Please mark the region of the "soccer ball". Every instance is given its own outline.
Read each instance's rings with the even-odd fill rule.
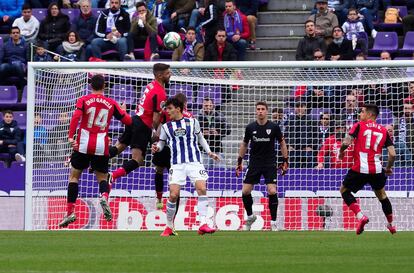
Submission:
[[[166,48],[173,50],[180,46],[181,42],[181,37],[178,33],[174,32],[170,32],[166,34],[163,40],[163,42]]]

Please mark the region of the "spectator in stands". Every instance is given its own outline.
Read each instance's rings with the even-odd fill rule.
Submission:
[[[20,29],[21,35],[25,40],[28,43],[35,43],[39,30],[40,24],[38,20],[32,14],[32,9],[29,4],[25,4],[22,8],[22,16],[14,20],[13,25],[11,26],[15,26]]]
[[[53,1],[48,8],[47,15],[44,20],[41,21],[38,36],[39,39],[45,42],[45,45],[48,50],[55,52],[57,48],[62,42],[64,39],[66,34],[70,29],[70,21],[68,16],[62,13],[61,13],[60,9],[57,4]]]
[[[412,154],[410,150],[408,148],[406,141],[406,139],[401,139],[406,137],[406,132],[404,132],[400,131],[400,135],[399,136],[395,136],[394,124],[389,124],[384,127],[387,129],[388,133],[393,141],[396,152],[397,158],[396,156],[395,165],[397,167],[405,167],[412,166]],[[383,150],[382,157],[382,162],[387,162],[388,160],[388,153],[384,151]],[[400,140],[400,136],[401,134],[401,138]]]
[[[324,39],[318,36],[316,36],[315,29],[315,25],[314,21],[308,19],[305,23],[305,36],[299,41],[296,52],[296,60],[314,60],[314,53],[317,48],[323,52],[326,52],[326,45]]]
[[[167,4],[167,8],[170,12],[171,13],[170,18],[171,20],[169,26],[166,27],[170,31],[177,31],[182,29],[182,28],[186,29],[185,28],[188,24],[192,10],[195,5],[195,0],[168,0]]]
[[[325,54],[320,48],[316,48],[314,51],[313,56],[313,60],[316,61],[324,61],[325,59]]]
[[[45,146],[48,142],[48,132],[45,126],[42,125],[42,118],[40,113],[35,113],[34,118],[34,129],[33,133],[34,149],[34,154],[33,159],[35,163],[41,162],[42,158],[46,155],[45,150]]]
[[[222,29],[218,29],[215,37],[217,42],[209,44],[207,48],[206,48],[204,57],[204,61],[236,61],[237,59],[237,52],[234,48],[230,43],[226,41],[226,31]]]
[[[201,21],[201,17],[205,15],[204,14],[206,10],[205,4],[205,0],[195,0],[195,6],[191,13],[188,26],[191,27],[197,28],[199,24]]]
[[[313,140],[309,136],[312,132],[314,128],[313,123],[309,118],[307,114],[308,109],[305,102],[297,102],[295,106],[295,114],[290,117],[287,123],[286,128],[286,137],[289,141],[288,146],[290,162],[293,168],[311,168],[314,164],[314,157]]]
[[[365,103],[365,98],[363,88],[361,87],[356,86],[351,89],[348,94],[351,95],[355,96],[357,99],[357,105],[358,107],[362,107]]]
[[[331,36],[333,28],[334,27],[339,25],[338,20],[336,15],[328,10],[328,0],[317,0],[316,4],[317,12],[317,13],[312,15],[307,19],[313,22],[315,22],[315,34],[318,36],[322,37],[326,37]]]
[[[9,33],[13,22],[16,18],[20,16],[21,12],[21,9],[24,3],[24,0],[1,0],[0,3],[0,33],[4,33],[5,34]]]
[[[414,31],[414,15],[411,10],[408,15],[407,15],[402,18],[403,30],[404,35],[409,31]]]
[[[172,57],[172,61],[203,61],[205,51],[203,43],[201,43],[197,42],[196,37],[196,32],[194,27],[188,27],[186,35],[186,39],[181,43],[179,47],[174,50]]]
[[[392,60],[391,54],[387,51],[382,51],[380,55],[380,59],[383,60]]]
[[[351,60],[353,59],[353,55],[352,42],[348,40],[344,37],[342,28],[338,26],[337,26],[333,28],[332,33],[333,38],[332,42],[328,45],[326,56],[326,60],[336,61],[341,60]]]
[[[78,18],[76,18],[75,22],[72,26],[72,30],[76,31],[79,35],[80,39],[86,44],[84,45],[89,45],[95,37],[95,33],[94,33],[96,25],[97,18],[92,14],[91,3],[89,0],[81,0],[79,1],[80,11],[81,11]]]
[[[252,50],[256,50],[256,36],[257,14],[259,5],[259,1],[257,0],[236,0],[235,4],[244,15],[246,15],[250,30],[249,44],[249,48]]]
[[[21,130],[18,126],[17,121],[13,120],[13,112],[10,110],[4,110],[3,113],[3,119],[0,123],[0,153],[9,153],[9,163],[14,160],[21,162],[25,162],[24,151],[24,146],[22,142],[22,138],[23,134]]]
[[[247,40],[250,36],[250,30],[248,22],[246,16],[240,11],[236,7],[234,0],[226,0],[225,7],[224,26],[226,31],[227,37],[227,41],[232,44],[238,53],[238,61],[245,61],[245,54],[247,46]]]
[[[20,31],[18,27],[12,27],[10,33],[10,38],[0,49],[0,76],[1,74],[0,82],[4,85],[6,84],[10,77],[18,77],[17,88],[22,89],[26,84],[25,75],[27,60],[27,45],[24,40],[20,35]]]
[[[35,47],[35,53],[33,61],[36,62],[49,62],[54,60],[52,58],[45,50],[44,42],[39,40],[39,41],[36,42]]]
[[[211,98],[207,97],[203,101],[202,112],[198,115],[198,119],[200,123],[200,127],[204,136],[208,143],[211,149],[211,151],[217,154],[223,159],[223,148],[222,141],[225,136],[229,135],[231,131],[229,125],[226,121],[224,116],[219,112],[215,110],[215,106]],[[208,167],[213,167],[214,164],[217,164],[206,155],[202,158],[204,158],[204,165]]]
[[[201,21],[196,30],[198,37],[204,36],[204,42],[205,46],[209,45],[215,41],[215,34],[218,28],[219,23],[219,19],[218,10],[216,3],[216,0],[206,0],[206,8],[201,17]],[[202,38],[197,40],[202,41]],[[204,33],[204,35],[201,34]]]
[[[414,152],[414,107],[412,103],[407,102],[403,104],[403,109],[401,117],[398,118],[398,122],[395,129],[398,133],[399,142],[406,143],[412,155]]]
[[[120,8],[122,9],[132,16],[136,10],[136,5],[141,2],[145,3],[145,1],[143,0],[120,0]],[[105,9],[107,9],[111,8],[111,0],[107,0],[105,5]]]
[[[318,126],[316,128],[312,137],[314,141],[315,146],[319,148],[321,145],[325,140],[327,138],[332,134],[332,125],[331,114],[330,112],[325,110],[325,111],[320,114]]]
[[[359,11],[359,12],[364,18],[363,20],[366,27],[367,32],[371,34],[372,38],[376,38],[377,32],[374,28],[374,20],[376,20],[377,16],[379,3],[378,0],[355,0],[355,6]]]
[[[414,82],[409,82],[408,85],[408,90],[405,100],[404,98],[404,103],[409,103],[414,104]]]
[[[347,130],[348,129],[350,129],[354,123],[358,121],[358,116],[357,118],[358,111],[357,102],[357,98],[353,95],[348,94],[346,97],[344,104],[344,109],[343,107],[340,111],[340,119],[341,121],[345,121]]]
[[[52,151],[52,156],[57,160],[61,162],[65,160],[70,153],[70,146],[68,145],[66,133],[69,129],[70,118],[67,112],[61,112],[59,115],[58,125],[52,128],[48,133],[49,139],[48,144],[50,147],[48,150]]]
[[[327,138],[325,140],[319,150],[317,156],[317,163],[316,169],[324,169],[325,157],[329,157],[329,168],[349,168],[352,166],[354,158],[353,157],[354,149],[354,145],[349,146],[345,151],[345,156],[341,161],[338,157],[340,148],[342,144],[342,140],[344,139],[345,135],[345,127],[343,122],[336,122],[334,127],[335,127],[334,133]]]
[[[340,24],[342,24],[345,22],[349,8],[351,8],[352,4],[353,4],[354,0],[328,0],[328,7],[329,11],[334,12],[337,17]]]
[[[133,14],[131,22],[131,28],[127,38],[128,42],[128,50],[129,54],[126,54],[124,58],[126,60],[135,60],[134,51],[135,48],[145,48],[147,51],[146,44],[148,40],[150,45],[149,49],[151,53],[150,56],[150,60],[159,59],[158,49],[157,36],[158,31],[156,18],[148,11],[145,2],[139,2],[136,6],[136,12]]]
[[[171,18],[170,20],[170,15],[168,9],[166,9],[166,5],[167,3],[163,0],[156,0],[153,4],[151,9],[149,6],[147,8],[152,11],[153,16],[156,18],[157,22],[158,29],[158,33],[161,35],[165,34],[165,30],[170,26]]]
[[[58,54],[64,57],[65,58],[60,58],[60,61],[84,61],[86,60],[85,55],[85,44],[80,38],[78,33],[74,31],[69,31],[66,36],[64,40],[60,46],[58,46],[57,51]]]
[[[272,121],[279,125],[279,126],[281,130],[283,134],[285,131],[286,124],[288,119],[287,114],[284,113],[282,108],[273,108],[272,111]]]
[[[309,88],[309,89],[306,95],[307,108],[309,109],[322,108],[330,108],[331,106],[331,101],[330,97],[325,93],[327,93],[325,90],[326,87],[322,86],[316,86]]]
[[[354,8],[350,8],[348,12],[348,19],[342,26],[343,32],[345,33],[346,37],[349,41],[352,41],[352,48],[354,51],[358,45],[361,49],[363,54],[367,55],[368,53],[368,48],[367,41],[365,38],[365,30],[363,24],[359,19],[358,15],[358,11]]]
[[[121,8],[120,4],[120,0],[111,0],[111,8],[103,10],[100,14],[97,20],[95,32],[98,38],[93,39],[90,45],[92,56],[98,58],[102,58],[102,52],[112,49],[116,49],[118,52],[120,61],[123,61],[125,56],[128,52],[127,36],[131,26],[129,14]]]

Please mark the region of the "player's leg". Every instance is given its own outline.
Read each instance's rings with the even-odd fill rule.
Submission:
[[[268,207],[270,211],[271,219],[271,229],[272,231],[276,231],[278,230],[276,221],[277,219],[278,201],[277,192],[277,188],[276,184],[272,183],[269,183],[268,185],[267,183],[268,203]]]
[[[103,211],[104,216],[107,221],[112,221],[112,213],[109,206],[109,201],[110,186],[107,180],[108,173],[109,157],[105,156],[92,156],[91,161],[91,167],[95,170],[95,174],[99,185],[99,190],[100,196],[99,201]]]
[[[207,217],[209,202],[207,195],[206,182],[206,180],[197,180],[194,185],[198,195],[198,199],[197,208],[199,217],[200,225],[198,232],[201,235],[208,233],[210,234],[215,232],[217,230],[209,227],[207,223]]]
[[[261,172],[255,168],[251,168],[250,165],[247,169],[245,177],[243,182],[242,193],[242,199],[244,207],[246,211],[247,217],[245,225],[245,230],[250,230],[252,225],[256,220],[257,216],[253,214],[252,205],[253,207],[253,199],[251,193],[255,184],[259,183],[260,181]]]
[[[118,155],[124,151],[128,146],[127,144],[121,143],[118,139],[114,146],[110,146],[109,149],[109,154],[110,158],[112,158]]]
[[[155,184],[156,198],[157,199],[156,206],[157,209],[162,209],[163,207],[162,197],[163,195],[164,182],[163,175],[164,171],[164,167],[159,166],[155,166],[155,176],[154,180]]]
[[[386,178],[385,173],[381,173],[374,176],[373,176],[371,181],[369,182],[382,206],[382,209],[388,223],[386,227],[392,233],[390,234],[395,234],[396,232],[396,228],[393,224],[393,215],[392,206],[390,201],[385,191],[385,187],[387,176]]]

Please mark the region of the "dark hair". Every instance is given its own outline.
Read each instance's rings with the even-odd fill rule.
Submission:
[[[295,105],[295,107],[307,107],[307,104],[306,103],[302,101],[298,101]]]
[[[72,32],[73,33],[75,34],[76,42],[82,41],[81,40],[79,34],[75,31],[71,30],[67,32],[64,40],[67,41],[69,40],[69,36]]]
[[[360,53],[355,56],[358,57],[363,57],[365,61],[366,59],[366,55],[362,52],[360,52]]]
[[[19,27],[15,26],[13,26],[12,28],[11,26],[10,33],[12,33],[12,31],[17,29],[18,31],[19,29],[19,34],[21,32]]]
[[[140,2],[136,3],[137,4],[135,5],[137,10],[139,7],[144,6],[147,10],[147,6],[145,2]]]
[[[283,113],[283,109],[281,108],[273,108],[272,110],[272,114],[275,113],[283,114],[281,113]]]
[[[190,26],[187,28],[187,32],[191,30],[195,32],[196,32],[196,29],[192,26]]]
[[[32,8],[30,4],[26,3],[22,6],[22,10],[27,10],[28,9],[32,10]]]
[[[379,107],[375,104],[365,104],[361,107],[366,108],[366,111],[372,114],[376,117],[378,117],[379,113]]]
[[[314,23],[315,24],[314,20],[308,20],[306,21],[305,21],[304,25],[306,28],[306,24],[310,22]]]
[[[181,93],[177,93],[174,97],[179,100],[183,102],[183,106],[186,102],[187,104],[187,98],[185,94]]]
[[[44,20],[46,21],[44,22],[50,22],[52,20],[51,9],[54,5],[55,6],[58,8],[59,12],[57,16],[58,17],[63,16],[61,12],[61,10],[59,6],[56,2],[53,2],[49,4],[47,11],[47,15]],[[66,16],[68,15],[63,15]]]
[[[235,5],[235,0],[227,0],[225,1],[226,3],[231,2]]]
[[[223,28],[219,27],[216,31],[215,35],[219,34],[217,33],[220,32],[225,32],[226,34],[226,30]]]
[[[260,101],[258,102],[257,102],[255,106],[256,106],[256,109],[258,105],[259,106],[260,105],[265,107],[267,111],[268,107],[268,104],[264,101]]]
[[[332,35],[336,29],[340,29],[340,30],[343,34],[343,29],[339,26],[334,26],[332,30]]]
[[[170,65],[162,63],[156,63],[155,65],[154,63],[153,70],[153,74],[155,75],[159,73],[163,72],[170,68]]]
[[[331,113],[326,111],[325,111],[321,113],[319,119],[321,120],[323,116],[323,115],[327,115],[331,116]]]
[[[313,53],[320,52],[324,55],[325,55],[322,49],[321,48],[317,48],[313,50]]]
[[[3,116],[7,114],[11,114],[13,117],[14,115],[12,110],[4,110],[3,112]]]
[[[184,106],[184,102],[179,99],[175,97],[172,97],[168,98],[165,104],[165,106],[173,105],[174,107],[179,108],[180,108],[181,112],[183,112]]]
[[[348,13],[349,15],[349,13],[354,11],[358,14],[359,13],[358,9],[354,8],[349,8]]]
[[[102,75],[98,74],[92,77],[90,83],[91,81],[91,86],[93,90],[98,91],[102,90],[104,89],[105,81],[104,77]]]

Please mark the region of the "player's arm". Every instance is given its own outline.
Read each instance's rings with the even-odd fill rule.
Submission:
[[[157,129],[161,122],[161,110],[162,112],[161,105],[162,102],[161,102],[158,95],[156,93],[152,98],[153,116],[153,122],[152,124],[154,129]]]
[[[392,168],[393,168],[396,157],[396,153],[394,145],[388,133],[387,132],[386,140],[384,146],[387,148],[388,152],[388,158],[387,165],[385,171],[386,175],[391,175],[392,173]]]
[[[354,139],[354,137],[349,134],[347,134],[343,140],[340,148],[338,157],[341,161],[343,159],[345,155],[345,151],[352,143]]]
[[[194,124],[195,132],[197,135],[199,144],[203,147],[204,151],[208,154],[209,157],[216,161],[220,161],[218,160],[220,159],[218,155],[212,152],[208,144],[201,131],[200,125],[197,119],[194,119]]]
[[[250,132],[249,127],[246,127],[245,134],[243,139],[240,145],[239,151],[236,168],[236,175],[238,178],[240,174],[243,169],[243,159],[247,152],[248,148],[248,144],[250,140],[251,135]]]
[[[153,115],[153,127],[156,131],[157,130],[161,122],[161,113],[159,112],[154,112]]]
[[[278,125],[276,125],[276,137],[279,142],[282,156],[282,161],[280,165],[279,166],[280,171],[281,169],[281,174],[284,175],[286,174],[288,167],[288,150],[286,141]]]
[[[70,123],[68,135],[68,141],[71,146],[75,149],[77,148],[78,144],[77,144],[75,139],[74,138],[78,125],[83,113],[83,101],[80,99],[79,99],[76,104],[76,108],[72,116]]]
[[[152,147],[152,152],[154,153],[162,151],[166,144],[167,136],[166,132],[165,131],[164,127],[161,126],[160,133],[159,141],[158,142],[153,144]]]
[[[119,120],[124,124],[129,126],[132,125],[132,119],[130,115],[126,112],[124,108],[124,104],[123,103],[121,107],[117,102],[114,102],[114,117]]]
[[[317,157],[317,164],[316,169],[323,169],[324,165],[324,158],[326,154],[328,151],[328,140],[325,140],[322,146],[318,152]]]

